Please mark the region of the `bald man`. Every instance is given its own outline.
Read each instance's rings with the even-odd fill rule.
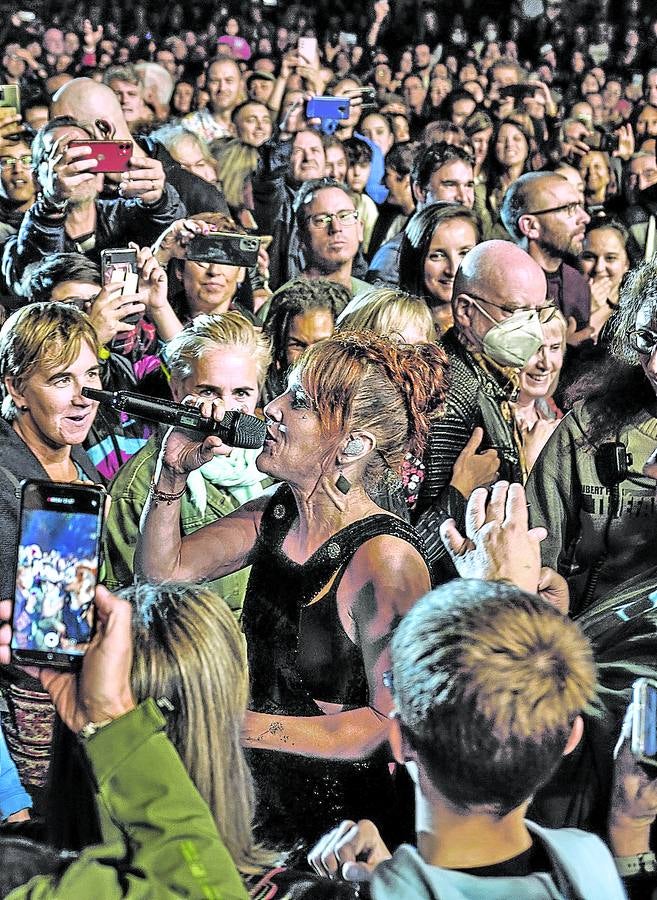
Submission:
[[[149,158],[159,171],[163,171],[167,182],[176,189],[189,215],[207,212],[219,212],[230,215],[224,196],[217,188],[185,169],[175,162],[164,146],[151,136],[135,135],[131,134],[119,101],[112,89],[89,78],[75,78],[66,84],[53,96],[51,116],[67,115],[84,124],[94,132],[97,139],[111,138],[131,141],[133,146],[133,157],[142,159],[147,166]],[[115,196],[121,178],[120,174],[109,174],[104,177],[107,197]]]
[[[452,304],[454,325],[440,340],[450,362],[450,381],[444,415],[433,423],[424,457],[426,472],[415,513],[416,526],[426,541],[432,561],[434,580],[455,577],[456,573],[443,548],[438,533],[441,522],[452,516],[462,526],[467,498],[476,487],[490,485],[500,478],[521,483],[524,475],[509,405],[517,393],[519,371],[543,343],[542,322],[554,315],[554,307],[546,298],[546,278],[540,266],[523,250],[508,241],[487,241],[476,246],[465,255],[455,280]]]

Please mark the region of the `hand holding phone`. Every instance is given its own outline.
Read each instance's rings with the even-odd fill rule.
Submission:
[[[101,279],[104,286],[116,284],[122,286],[121,292],[123,296],[129,296],[137,294],[138,286],[138,277],[137,254],[136,250],[129,248],[116,248],[101,251]],[[123,317],[123,321],[132,326],[136,324],[140,317],[135,311],[127,312]]]
[[[165,173],[160,161],[147,156],[142,157],[133,157],[120,182],[119,191],[122,197],[138,199],[148,205],[156,204],[162,197],[165,186]]]
[[[79,666],[93,635],[93,600],[99,568],[100,544],[105,492],[99,486],[28,480],[22,484],[12,626],[11,653],[13,662],[23,664],[71,669]]]
[[[104,587],[99,585],[96,589],[94,601],[96,621],[103,626],[94,637],[82,663],[82,671],[78,677],[70,673],[50,668],[40,669],[40,680],[49,693],[57,712],[68,728],[77,733],[90,723],[104,722],[120,717],[134,708],[135,704],[130,681],[133,653],[131,620],[132,610],[130,603],[113,595]]]
[[[146,306],[140,292],[125,296],[122,284],[117,282],[105,285],[91,303],[88,313],[101,344],[108,345],[119,333],[128,333],[134,330],[134,324],[145,314]]]

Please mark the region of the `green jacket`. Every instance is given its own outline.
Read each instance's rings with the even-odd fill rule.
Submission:
[[[175,749],[164,733],[165,720],[154,701],[147,700],[134,710],[101,729],[84,744],[98,787],[97,799],[104,844],[86,849],[57,882],[52,876],[38,876],[9,894],[7,900],[78,900],[127,898],[134,900],[179,897],[210,900],[246,900],[247,894],[234,864],[220,838],[209,810],[192,783]]]
[[[139,530],[140,518],[146,502],[159,453],[159,437],[155,434],[138,453],[125,463],[113,480],[110,489],[112,501],[104,532],[105,586],[114,591],[132,584],[134,579],[134,556]],[[186,493],[181,503],[181,533],[187,535],[212,522],[227,515],[240,505],[227,489],[206,482],[207,492],[207,507],[203,515]],[[208,583],[208,587],[224,599],[235,614],[239,615],[242,607],[250,568],[246,568]]]

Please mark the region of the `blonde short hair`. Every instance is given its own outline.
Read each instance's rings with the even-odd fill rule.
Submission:
[[[83,343],[87,343],[94,353],[98,354],[100,347],[97,334],[87,314],[71,303],[46,302],[29,304],[11,315],[5,322],[0,330],[0,377],[3,395],[2,414],[11,420],[17,411],[6,389],[6,378],[11,377],[17,389],[21,390],[33,374],[40,369],[48,372],[69,366],[79,355]]]
[[[240,349],[252,355],[255,360],[258,388],[262,388],[272,359],[271,344],[269,338],[238,311],[229,311],[219,314],[207,314],[198,316],[184,327],[167,345],[167,359],[172,377],[180,382],[191,374],[195,362],[207,353],[217,349],[232,347]]]
[[[368,330],[386,336],[401,336],[407,326],[412,325],[422,332],[424,341],[431,342],[436,338],[434,323],[429,309],[424,299],[397,289],[384,288],[368,291],[353,298],[337,319],[336,324],[338,331],[349,330],[357,331]]]

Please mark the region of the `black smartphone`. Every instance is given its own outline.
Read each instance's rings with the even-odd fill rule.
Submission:
[[[94,596],[98,576],[105,491],[94,485],[66,484],[27,479],[22,484],[12,626],[11,655],[14,663],[72,669],[79,668],[93,634],[94,622]]]
[[[533,97],[535,92],[535,88],[521,84],[512,84],[500,88],[499,93],[501,98],[507,98],[511,97],[517,100],[521,100],[526,98]]]
[[[138,279],[137,250],[125,248],[114,248],[101,251],[101,277],[103,285],[123,283],[121,295],[134,295],[138,289]],[[138,313],[122,317],[122,321],[128,324],[135,325],[141,317]]]
[[[190,240],[187,246],[186,258],[198,262],[214,263],[223,265],[250,268],[255,266],[257,262],[259,246],[259,238],[235,233],[214,232],[206,235],[197,235]]]
[[[647,678],[638,678],[633,685],[631,751],[637,761],[657,767],[657,681]]]

